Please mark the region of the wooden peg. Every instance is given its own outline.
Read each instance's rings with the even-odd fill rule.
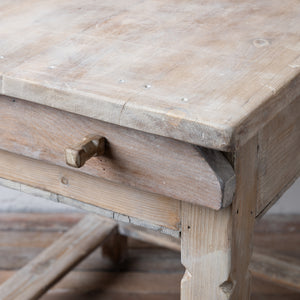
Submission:
[[[104,137],[95,135],[89,135],[84,138],[82,142],[76,145],[69,147],[65,149],[65,153],[66,163],[70,166],[77,168],[79,168],[83,166],[87,160],[88,160],[92,157],[96,156],[100,156],[104,154],[105,150],[105,146],[106,140]]]

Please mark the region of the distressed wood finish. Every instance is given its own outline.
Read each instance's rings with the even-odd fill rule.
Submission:
[[[152,224],[166,227],[174,230],[178,230],[180,221],[180,202],[176,200],[159,195],[140,191],[126,186],[113,183],[105,180],[64,168],[6,152],[0,150],[0,177],[19,182],[48,191],[78,200],[83,204],[87,204],[113,211],[117,215],[122,213],[127,220],[132,217],[147,221]],[[75,205],[71,200],[66,204]],[[87,209],[83,205],[82,208]]]
[[[181,300],[250,300],[250,274],[248,268],[252,251],[251,244],[255,216],[287,187],[299,173],[299,106],[300,84],[300,2],[296,0],[250,1],[234,0],[198,1],[159,0],[97,1],[50,1],[17,0],[0,2],[0,42],[0,70],[0,157],[0,176],[78,200],[85,205],[92,205],[103,208],[122,218],[138,218],[176,233],[181,229],[182,264],[187,268],[181,283]],[[104,158],[91,158],[79,172],[63,166],[63,151],[67,146],[78,143],[86,134],[96,134],[106,137],[109,149]],[[234,172],[220,150],[229,152],[236,175],[236,190]],[[143,232],[142,237],[150,238]]]
[[[137,188],[185,201],[196,203],[216,209],[229,205],[232,201],[235,185],[235,176],[232,168],[224,156],[216,150],[209,151],[199,147],[174,140],[148,134],[102,122],[88,118],[46,107],[21,100],[0,96],[0,149],[56,164],[62,166],[66,166],[64,155],[64,149],[74,144],[81,142],[85,135],[95,134],[103,136],[108,140],[104,156],[91,158],[79,171],[92,175]]]
[[[255,217],[255,210],[257,187],[257,138],[253,138],[241,148],[236,154],[235,169],[237,173],[237,186],[236,195],[233,204],[229,207],[220,211],[216,211],[187,203],[182,203],[182,226],[181,259],[186,271],[181,282],[181,300],[196,300],[200,299],[215,300],[248,300],[250,296],[250,277],[248,269],[250,261],[252,250],[251,246],[253,229]]]
[[[162,0],[141,2],[136,0],[106,2],[89,0],[84,2],[77,0],[71,2],[55,0],[47,1],[20,0],[12,2],[0,1],[0,40],[6,42],[0,44],[0,93],[10,96],[17,97],[109,122],[221,150],[229,150],[237,145],[242,144],[296,97],[300,93],[299,52],[300,5],[298,0],[248,1],[219,0],[212,2]]]
[[[118,227],[120,234],[139,240],[160,246],[160,247],[164,247],[176,251],[180,251],[181,248],[180,243],[180,238],[178,238],[158,232],[159,231],[154,231],[150,229],[142,228],[134,225],[128,224],[119,224],[119,227]]]
[[[253,231],[255,219],[255,212],[258,187],[258,138],[256,135],[244,145],[235,155],[235,172],[238,174],[237,179],[237,185],[235,197],[232,206],[232,233],[231,256],[231,270],[229,279],[229,283],[231,283],[232,290],[228,290],[231,296],[230,300],[246,300],[250,299],[251,281],[251,275],[249,271],[249,266],[252,253],[252,245]]]
[[[253,255],[251,266],[251,273],[256,277],[264,280],[273,282],[279,285],[287,287],[295,290],[300,292],[300,261],[289,257],[285,257],[281,255],[267,255],[263,252],[255,251]]]
[[[75,145],[70,146],[65,149],[65,154],[66,164],[73,167],[78,168],[84,166],[85,162],[91,158],[100,156],[104,155],[105,151],[105,147],[106,141],[104,137],[98,136],[90,135],[83,138],[83,141]]]
[[[258,191],[257,200],[256,215],[260,214],[263,210],[267,210],[268,206],[274,203],[293,182],[297,179],[300,174],[300,96],[294,102],[282,111],[259,132],[259,152]]]
[[[184,271],[180,263],[180,254],[156,247],[152,244],[141,243],[135,240],[129,239],[128,244],[129,249],[127,262],[122,267],[122,274],[118,276],[119,269],[113,265],[99,254],[98,248],[75,269],[66,276],[46,294],[42,300],[61,300],[72,299],[85,300],[90,298],[92,292],[96,300],[114,300],[118,299],[127,300],[180,300],[179,291],[180,279]],[[1,214],[0,223],[0,284],[10,276],[18,269],[23,266],[54,241],[78,221],[83,215],[74,214]],[[296,216],[268,215],[256,224],[256,231],[254,237],[254,244],[260,248],[254,249],[254,253],[258,250],[270,249],[269,257],[275,257],[280,252],[280,259],[284,255],[292,256],[299,262],[300,254],[298,250],[300,245],[300,220]],[[251,300],[298,300],[300,294],[295,291],[278,286],[274,283],[268,282],[270,278],[264,277],[267,281],[254,277]],[[253,264],[251,270],[253,274]]]
[[[221,286],[226,283],[230,272],[230,239],[231,217],[231,209],[227,208],[217,212],[210,209],[197,206],[187,203],[182,203],[182,229],[181,252],[181,261],[186,270],[181,282],[181,300],[197,300],[201,299],[212,300],[229,300],[229,296]]]
[[[62,236],[33,260],[16,273],[0,286],[0,294],[1,300],[31,300],[38,299],[52,286],[71,270],[75,266],[98,247],[116,227],[116,223],[110,220],[106,220],[95,215],[88,215],[75,226]]]

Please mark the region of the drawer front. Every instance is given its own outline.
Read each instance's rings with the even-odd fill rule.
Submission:
[[[218,209],[230,203],[232,195],[232,183],[234,179],[234,174],[231,167],[224,158],[222,154],[216,151],[205,152],[202,148],[178,141],[149,134],[107,123],[22,100],[0,96],[0,129],[1,133],[0,149],[68,168],[66,164],[64,150],[71,145],[81,142],[85,136],[94,134],[104,136],[107,142],[104,155],[89,159],[82,168],[74,170],[142,190],[156,193],[176,199],[199,204]]]

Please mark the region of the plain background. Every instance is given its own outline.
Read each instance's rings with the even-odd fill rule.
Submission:
[[[74,208],[72,208],[62,204],[55,203],[51,201],[29,195],[13,190],[6,188],[0,186],[0,213],[9,212],[61,212],[78,211]],[[268,212],[268,214],[300,214],[300,177],[291,187]]]

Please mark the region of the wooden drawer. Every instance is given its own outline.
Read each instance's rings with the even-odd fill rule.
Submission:
[[[55,109],[26,101],[0,96],[0,149],[68,168],[65,162],[64,148],[79,142],[87,135],[94,134],[105,136],[107,143],[104,156],[93,157],[81,168],[75,171],[84,173],[145,191],[152,192],[176,199],[200,204],[216,209],[226,206],[231,202],[234,186],[234,172],[221,152],[209,150],[179,141],[141,132]]]

